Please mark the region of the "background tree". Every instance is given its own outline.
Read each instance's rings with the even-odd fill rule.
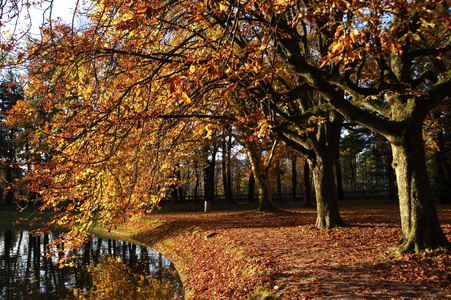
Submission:
[[[228,135],[224,135],[222,143],[222,175],[223,189],[226,202],[233,203],[233,195],[232,166],[232,157],[233,141],[233,137],[231,133],[227,131]]]
[[[433,110],[431,112],[427,117],[425,127],[426,143],[428,156],[431,162],[431,172],[434,184],[432,187],[437,191],[437,197],[442,201],[446,203],[451,203],[451,194],[449,193],[451,185],[451,158],[449,154],[451,153],[451,142],[450,133],[451,127],[450,106],[450,101],[449,100],[443,102]]]
[[[13,107],[17,101],[23,99],[24,95],[23,88],[15,74],[11,70],[3,74],[0,83],[0,153],[2,165],[1,171],[3,173],[1,177],[2,181],[2,190],[0,194],[1,198],[3,198],[3,190],[5,195],[5,203],[10,206],[15,198],[14,185],[14,179],[20,178],[22,174],[18,164],[19,154],[23,150],[16,140],[16,135],[19,129],[12,127],[6,123],[9,112]]]
[[[335,179],[327,177],[333,173],[335,156],[331,157],[330,153],[337,154],[342,118],[338,113],[331,110],[320,94],[308,86],[303,78],[288,70],[284,57],[280,55],[279,34],[283,28],[291,28],[289,17],[291,13],[284,14],[284,4],[264,1],[258,8],[250,3],[241,6],[238,2],[222,5],[212,1],[206,7],[213,24],[219,24],[224,32],[222,37],[232,39],[231,45],[222,45],[230,54],[227,61],[234,63],[224,65],[223,61],[217,60],[218,65],[223,65],[230,88],[239,89],[239,95],[249,95],[243,102],[255,110],[261,110],[259,124],[268,126],[284,142],[307,158],[314,175],[318,212],[317,226],[321,228],[331,228],[344,224],[339,214],[335,190]],[[323,39],[319,42],[312,39],[312,30],[306,22],[304,27],[300,26],[296,36],[299,40],[293,41],[313,63],[319,66],[321,58],[326,56],[329,39]],[[337,92],[335,97],[343,97],[343,93]],[[317,32],[322,35],[327,32]]]

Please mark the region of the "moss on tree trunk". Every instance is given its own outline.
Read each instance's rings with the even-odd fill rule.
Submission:
[[[404,130],[401,136],[391,139],[393,158],[393,166],[396,173],[398,188],[398,192],[402,230],[402,239],[397,250],[400,253],[413,251],[418,252],[427,248],[450,247],[450,244],[443,232],[439,222],[435,204],[431,193],[425,160],[425,156],[421,125],[406,127],[410,130]]]

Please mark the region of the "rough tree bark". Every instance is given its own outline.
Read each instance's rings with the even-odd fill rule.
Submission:
[[[399,247],[397,251],[401,253],[411,251],[418,252],[426,248],[447,247],[451,246],[441,228],[438,217],[434,201],[432,197],[426,165],[422,133],[422,125],[419,121],[405,127],[400,136],[394,136],[389,139],[392,146],[393,160],[393,166],[395,170],[397,178],[402,230],[403,236]]]
[[[253,141],[247,140],[245,143],[249,161],[251,166],[255,181],[255,185],[257,189],[259,205],[258,209],[259,211],[272,210],[274,209],[273,202],[271,194],[269,181],[268,174],[268,169],[263,160],[262,159],[262,155]]]
[[[322,116],[324,122],[315,124],[316,128],[315,132],[309,132],[306,139],[300,139],[294,132],[294,134],[288,130],[283,131],[280,136],[287,145],[301,154],[305,158],[309,165],[313,175],[316,199],[317,211],[317,216],[316,227],[323,229],[330,229],[345,225],[339,213],[336,192],[336,188],[334,172],[334,163],[339,146],[340,137],[343,121],[342,116],[335,112],[324,112]]]
[[[315,161],[310,162],[310,167],[313,174],[315,188],[317,207],[317,218],[315,226],[321,229],[329,229],[345,225],[339,213],[339,211],[336,194],[336,190],[334,176],[334,163],[335,155],[331,155],[328,153],[324,153],[326,154],[320,157],[318,155]]]

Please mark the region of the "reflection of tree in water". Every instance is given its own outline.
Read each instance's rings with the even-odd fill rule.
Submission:
[[[77,267],[65,267],[61,269],[54,265],[55,259],[44,258],[45,245],[52,241],[53,235],[29,236],[26,231],[0,231],[0,292],[0,299],[66,299],[80,298],[74,295],[74,291],[91,299],[99,299],[99,293],[103,295],[101,299],[166,299],[183,298],[184,293],[180,279],[172,263],[159,253],[146,247],[122,241],[116,241],[98,238],[93,238],[85,247],[74,252]],[[161,288],[161,292],[153,291],[157,288]],[[97,297],[92,297],[94,292]]]
[[[74,289],[74,295],[81,296],[85,299],[172,299],[176,297],[172,287],[151,276],[141,275],[136,274],[122,262],[121,258],[115,258],[111,256],[106,256],[96,265],[91,265],[86,268],[92,274],[93,288],[85,291]]]

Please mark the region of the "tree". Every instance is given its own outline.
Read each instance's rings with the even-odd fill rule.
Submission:
[[[292,14],[284,9],[284,4],[265,1],[258,7],[248,3],[241,7],[239,3],[231,3],[223,6],[211,0],[205,11],[205,15],[211,18],[213,24],[218,24],[223,30],[221,37],[231,39],[233,47],[223,44],[221,50],[226,51],[228,59],[233,64],[225,64],[216,57],[217,65],[222,65],[226,72],[223,78],[230,82],[225,91],[238,90],[242,101],[228,100],[229,104],[234,102],[239,105],[232,105],[236,110],[244,106],[248,109],[254,109],[255,114],[249,113],[245,116],[257,117],[257,126],[251,127],[255,130],[265,131],[269,129],[290,147],[297,151],[307,159],[314,175],[318,214],[316,226],[320,228],[333,228],[344,224],[339,213],[335,190],[335,182],[332,176],[335,157],[329,153],[337,153],[343,118],[340,114],[330,108],[319,93],[313,87],[309,87],[306,80],[289,70],[280,46],[281,35],[278,33],[291,28],[288,18]],[[312,63],[319,65],[322,58],[326,57],[329,40],[313,41],[308,26],[306,25],[292,36],[300,39],[292,42],[298,44]],[[336,92],[336,97],[344,97],[344,92]]]
[[[19,157],[19,154],[21,150],[15,139],[18,129],[7,124],[7,119],[9,112],[13,107],[17,101],[23,99],[23,88],[15,74],[9,71],[3,75],[0,84],[0,155],[2,162],[2,170],[4,173],[4,177],[2,181],[6,181],[6,186],[5,201],[7,205],[11,205],[15,197],[14,193],[13,182],[16,179],[20,176],[20,170],[17,165]]]
[[[222,146],[222,176],[223,188],[226,202],[233,203],[232,182],[232,172],[231,167],[232,161],[232,156],[233,138],[229,131],[229,135],[223,137]]]
[[[422,125],[428,111],[450,95],[451,89],[451,80],[448,55],[451,49],[449,43],[451,18],[447,1],[426,2],[388,1],[350,3],[335,1],[331,1],[322,6],[305,6],[300,9],[290,23],[291,27],[283,27],[280,42],[286,60],[293,70],[320,93],[331,105],[348,119],[368,128],[386,137],[390,143],[393,154],[393,166],[396,172],[400,205],[403,236],[398,252],[402,252],[440,246],[449,247],[449,243],[440,226],[430,189],[426,166],[422,135]],[[310,63],[299,47],[296,29],[307,20],[311,20],[316,28],[323,28],[333,40],[328,49],[328,58],[322,60],[322,66],[329,66],[331,70],[341,69],[339,73],[319,68]],[[344,92],[347,97],[336,97],[337,89]],[[290,6],[289,10],[296,9]]]
[[[424,151],[416,146],[422,143],[421,128],[426,113],[450,94],[449,61],[446,56],[449,52],[449,11],[445,0],[432,2],[380,1],[347,2],[330,0],[320,4],[308,1],[296,1],[224,2],[212,0],[207,2],[189,1],[96,1],[89,15],[91,24],[79,35],[71,27],[53,22],[45,28],[42,41],[30,50],[36,66],[51,73],[51,80],[43,80],[37,91],[45,95],[42,107],[53,107],[52,99],[59,99],[58,108],[61,112],[45,129],[57,146],[54,163],[65,164],[64,155],[86,163],[93,146],[113,145],[112,149],[104,149],[101,161],[95,160],[98,167],[120,154],[122,164],[137,166],[142,157],[153,158],[139,151],[140,142],[154,144],[154,157],[161,156],[160,141],[170,149],[170,158],[178,160],[176,152],[186,150],[189,145],[180,141],[198,140],[212,131],[204,120],[228,120],[243,132],[250,150],[255,149],[251,137],[282,140],[306,158],[314,177],[318,212],[317,227],[332,228],[342,224],[335,195],[335,182],[332,174],[344,117],[383,135],[390,141],[397,173],[404,239],[401,251],[449,244],[440,228],[427,182]],[[134,184],[138,174],[135,167],[129,174],[115,173],[111,181],[128,188],[126,194],[131,196]],[[66,165],[75,178],[91,169],[85,165],[77,169]],[[203,134],[191,137],[186,132],[186,128]],[[61,135],[56,136],[53,128],[60,128]],[[152,141],[140,139],[144,134]],[[125,149],[122,142],[133,145]],[[123,181],[114,181],[118,174]],[[158,128],[168,129],[163,134]]]
[[[347,175],[348,180],[351,190],[355,193],[357,190],[357,158],[358,154],[362,152],[366,148],[367,144],[365,132],[360,129],[363,129],[353,126],[347,128],[346,133],[342,138],[341,147],[341,152],[343,161]]]
[[[266,149],[262,147],[261,142],[260,144],[254,136],[249,138],[245,138],[243,139],[246,150],[253,175],[256,188],[257,188],[259,204],[258,210],[262,211],[274,209],[273,204],[270,185],[269,177],[269,169],[271,166],[277,144],[277,140],[274,141],[271,150],[265,153],[264,153]]]
[[[212,145],[211,148],[205,148],[205,154],[208,156],[205,158],[204,177],[204,197],[205,201],[210,202],[214,200],[215,194],[215,175],[216,157],[218,149],[217,145]]]
[[[310,169],[308,164],[306,160],[304,163],[304,206],[306,207],[310,207],[312,206],[311,202],[311,198],[310,196],[311,192],[310,179]]]
[[[292,173],[291,183],[291,189],[292,195],[291,197],[293,202],[296,202],[297,200],[296,196],[297,176],[296,166],[297,158],[295,155],[292,155],[291,160],[291,169]]]
[[[430,157],[432,167],[431,173],[435,184],[432,188],[436,190],[440,200],[446,203],[451,203],[451,195],[449,192],[449,188],[451,185],[451,157],[449,156],[451,145],[450,131],[451,127],[450,108],[450,100],[443,102],[430,113],[427,117],[425,125],[426,143],[428,156]]]
[[[191,118],[197,119],[190,124],[201,126],[199,119],[228,118],[243,132],[250,130],[255,132],[247,137],[268,135],[271,127],[279,126],[281,138],[297,144],[297,150],[304,148],[294,136],[307,134],[307,138],[314,140],[314,151],[311,144],[302,153],[309,156],[318,190],[319,216],[317,223],[319,227],[334,227],[342,223],[336,203],[334,181],[323,178],[334,161],[327,156],[329,146],[337,149],[341,118],[329,110],[323,113],[307,111],[323,100],[316,94],[311,94],[305,108],[301,109],[298,92],[304,85],[285,70],[274,46],[264,31],[254,30],[272,24],[265,5],[256,10],[249,4],[242,10],[236,11],[244,16],[238,30],[233,30],[233,23],[228,22],[227,14],[233,12],[233,7],[223,7],[217,3],[179,2],[171,3],[171,9],[163,2],[157,2],[152,6],[146,2],[123,2],[113,3],[100,1],[89,14],[91,22],[81,33],[69,26],[50,20],[43,32],[43,40],[38,42],[29,52],[34,64],[46,73],[45,77],[34,74],[36,86],[41,82],[38,93],[53,96],[42,99],[42,107],[53,107],[53,99],[66,99],[57,109],[69,112],[68,117],[60,113],[48,131],[55,126],[68,135],[59,143],[78,143],[89,135],[89,144],[94,136],[108,134],[110,139],[120,131],[110,132],[108,126],[122,119],[126,120],[119,141],[128,140],[139,127],[151,118],[163,118],[169,125],[182,127],[182,123]],[[73,174],[87,168],[86,160],[88,147],[83,146],[84,152],[79,152],[77,160],[84,162],[84,167],[70,169]],[[117,154],[115,150],[103,156],[104,163]],[[289,111],[284,107],[285,96],[295,110]],[[68,152],[78,151],[77,147],[60,146]],[[307,114],[294,122],[296,112]],[[161,134],[159,130],[148,129],[154,134]],[[307,120],[310,132],[303,128]],[[321,159],[313,157],[321,153]],[[136,154],[126,157],[140,157]],[[335,138],[326,137],[331,133]],[[318,63],[318,57],[312,57]]]

